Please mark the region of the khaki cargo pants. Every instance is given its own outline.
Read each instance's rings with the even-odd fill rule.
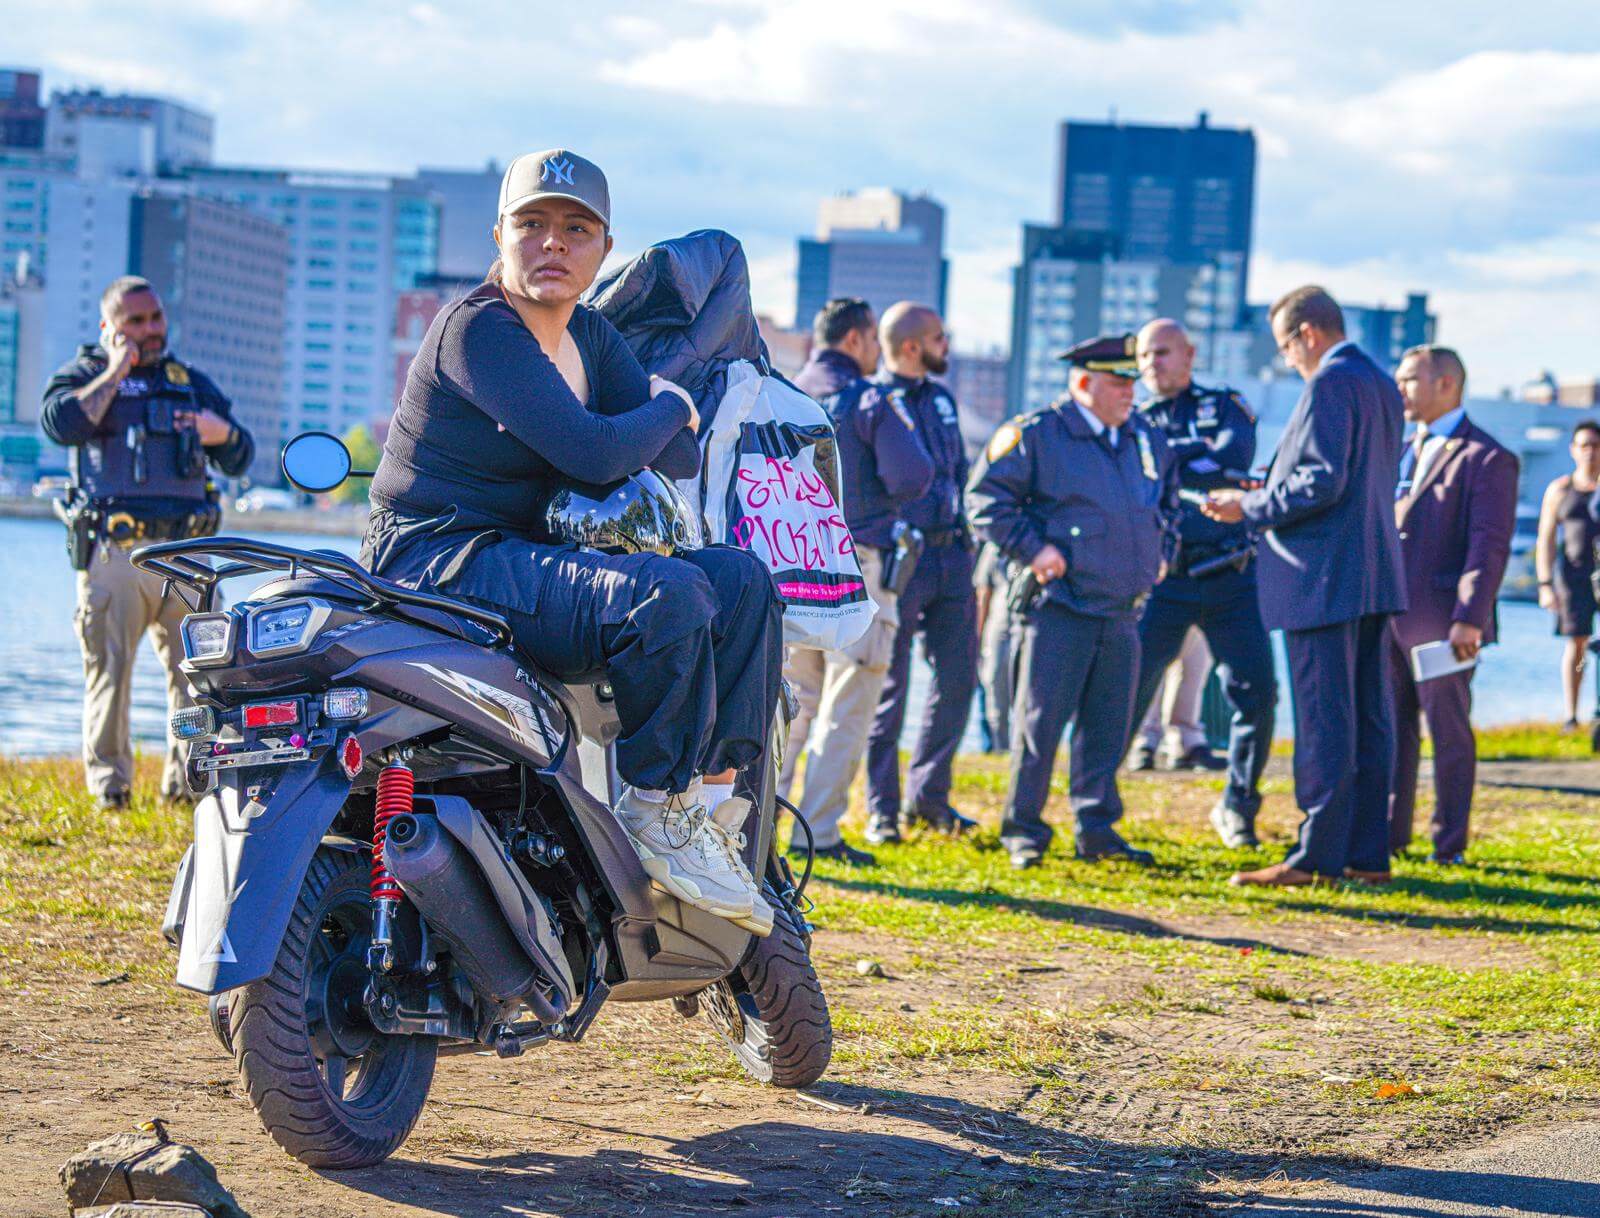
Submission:
[[[786,653],[785,673],[801,707],[792,724],[778,791],[787,797],[802,752],[806,758],[803,792],[795,804],[812,829],[817,847],[835,846],[841,839],[839,824],[848,804],[849,791],[866,751],[867,737],[887,674],[899,623],[897,598],[882,587],[882,557],[876,549],[860,548],[855,552],[869,593],[879,608],[864,636],[850,647],[837,652],[791,646]]]
[[[157,654],[165,669],[169,711],[192,704],[187,682],[178,665],[183,656],[179,625],[190,609],[176,593],[162,599],[162,578],[135,569],[129,561],[130,550],[113,544],[97,542],[87,570],[78,572],[75,623],[83,654],[86,687],[83,722],[83,756],[88,790],[98,797],[117,797],[128,793],[134,773],[130,721],[132,674],[140,640],[149,630]],[[184,750],[169,737],[161,791],[168,798],[187,798]]]

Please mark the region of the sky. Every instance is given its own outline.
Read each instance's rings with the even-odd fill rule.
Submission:
[[[409,173],[418,165],[476,167],[542,147],[567,146],[597,161],[610,177],[619,253],[701,226],[725,227],[745,242],[758,310],[792,318],[796,237],[811,232],[820,196],[874,184],[930,193],[947,207],[951,329],[959,349],[1006,343],[1021,224],[1051,219],[1057,126],[1064,118],[1190,124],[1203,109],[1214,125],[1253,128],[1259,145],[1251,300],[1313,280],[1352,302],[1400,304],[1408,291],[1428,291],[1442,341],[1458,346],[1480,395],[1552,370],[1564,381],[1600,376],[1600,33],[1593,0],[1455,0],[1448,5],[1372,0],[1310,5],[1294,0],[692,0],[535,5],[465,0],[173,0],[125,8],[80,0],[11,0],[6,43],[10,65],[43,69],[47,89],[84,86],[154,92],[192,102],[216,114],[219,162]]]

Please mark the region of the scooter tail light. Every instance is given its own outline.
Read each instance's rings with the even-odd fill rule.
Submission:
[[[347,778],[354,779],[361,771],[364,760],[364,754],[358,739],[353,735],[345,738],[339,750],[339,762],[342,770]]]

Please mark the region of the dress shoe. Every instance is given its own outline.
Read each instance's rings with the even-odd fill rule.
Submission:
[[[1011,865],[1014,869],[1021,870],[1031,869],[1040,865],[1043,855],[1043,848],[1033,843],[1025,843],[1008,847],[1008,853]]]
[[[1141,740],[1134,744],[1127,754],[1125,762],[1126,769],[1131,772],[1153,771],[1155,767],[1154,749]]]
[[[1228,766],[1227,760],[1213,752],[1210,748],[1204,745],[1198,745],[1187,750],[1174,760],[1171,767],[1174,770],[1197,770],[1215,772],[1226,770]]]
[[[920,824],[933,831],[958,836],[966,833],[978,827],[976,821],[961,814],[948,805],[932,811],[915,810],[907,815],[908,824]]]
[[[1312,885],[1318,882],[1317,875],[1290,866],[1286,863],[1278,863],[1262,869],[1234,874],[1228,882],[1233,886],[1295,887]]]
[[[1445,855],[1436,853],[1431,856],[1430,861],[1436,865],[1445,866],[1466,866],[1466,860],[1464,854],[1459,852],[1451,855]]]
[[[1225,846],[1232,848],[1251,847],[1260,845],[1253,826],[1253,819],[1228,806],[1225,801],[1219,801],[1211,810],[1210,821]]]
[[[1381,887],[1386,886],[1392,882],[1392,874],[1388,871],[1375,871],[1346,867],[1344,871],[1344,877],[1370,887]]]
[[[899,844],[904,840],[895,817],[875,814],[870,816],[864,834],[865,840],[873,845]]]
[[[1095,862],[1110,859],[1121,859],[1139,866],[1150,866],[1155,860],[1152,853],[1133,847],[1113,831],[1109,830],[1086,841],[1080,839],[1076,846],[1076,856],[1080,861]]]
[[[815,848],[814,857],[818,859],[825,859],[851,866],[874,866],[876,862],[875,856],[868,852],[855,849],[842,840],[831,845]]]

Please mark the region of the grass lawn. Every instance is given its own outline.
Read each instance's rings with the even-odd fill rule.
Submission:
[[[1568,1118],[1600,1111],[1600,824],[1592,798],[1480,788],[1469,867],[1434,867],[1419,841],[1386,891],[1345,885],[1269,893],[1228,888],[1232,870],[1277,859],[1297,820],[1287,777],[1269,777],[1260,851],[1221,849],[1204,822],[1220,778],[1158,775],[1124,780],[1128,836],[1157,854],[1154,869],[1077,863],[1060,838],[1037,870],[1012,872],[994,834],[1006,781],[1002,759],[962,758],[952,801],[985,824],[971,840],[920,839],[878,851],[879,866],[856,870],[821,862],[813,882],[816,957],[828,990],[837,1033],[830,1094],[890,1104],[953,1096],[966,1106],[963,1128],[992,1128],[995,1147],[1035,1154],[1119,1154],[1139,1168],[1118,1212],[1157,1212],[1178,1195],[1193,1200],[1327,1160],[1395,1160],[1479,1140],[1514,1122]],[[173,962],[157,930],[171,872],[188,838],[184,819],[138,799],[130,812],[102,814],[80,795],[75,764],[0,761],[0,992],[127,971],[135,983],[166,993],[193,1023],[196,1003],[167,986]],[[637,1039],[611,1050],[655,1071],[672,1090],[738,1083],[731,1059],[706,1037],[673,1033],[642,1050]],[[1589,758],[1588,738],[1529,725],[1484,733],[1485,756]],[[1065,819],[1065,774],[1058,774],[1050,818]],[[1009,1213],[1004,1197],[974,1197],[994,1213]],[[1426,823],[1432,797],[1422,794],[1418,822]],[[146,766],[139,791],[148,794],[155,772]],[[860,826],[859,789],[847,830]]]

